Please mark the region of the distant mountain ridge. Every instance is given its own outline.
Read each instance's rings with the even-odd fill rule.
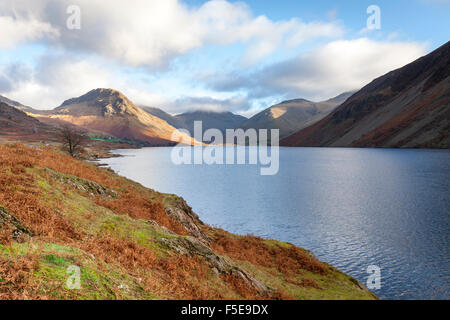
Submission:
[[[54,128],[43,123],[33,117],[29,116],[24,112],[4,102],[0,102],[0,138],[3,140],[42,140],[40,139],[54,140],[56,137]]]
[[[159,108],[154,107],[142,106],[141,107],[142,109],[147,112],[165,121],[171,125],[172,126],[176,128],[182,127],[185,123],[180,119],[179,119],[175,116],[170,114]]]
[[[23,105],[22,103],[12,100],[4,96],[0,95],[0,102],[2,102],[6,104],[22,111],[26,112],[34,110],[31,107]]]
[[[23,106],[22,104],[16,101],[10,99],[4,96],[0,95],[0,102],[2,102],[11,106],[15,106],[13,107],[19,106]]]
[[[139,107],[119,91],[111,89],[94,89],[79,97],[69,99],[53,110],[36,110],[0,95],[3,111],[2,123],[12,129],[16,123],[19,132],[25,128],[21,123],[29,123],[30,127],[37,128],[36,123],[23,116],[30,115],[49,125],[74,124],[87,131],[126,140],[138,141],[151,146],[162,145],[173,145],[172,134],[178,129],[187,129],[193,134],[193,122],[200,119],[203,123],[203,131],[213,128],[221,130],[241,128],[270,129],[280,129],[281,145],[288,146],[374,147],[439,148],[450,148],[450,41],[429,54],[401,68],[392,71],[376,79],[355,93],[347,92],[322,102],[314,102],[301,98],[284,101],[260,112],[249,119],[229,112],[193,111],[174,116],[158,108],[146,107]],[[6,107],[13,107],[26,113],[15,113]]]
[[[212,128],[217,129],[224,133],[225,133],[226,129],[234,129],[242,123],[248,119],[240,115],[233,114],[232,112],[225,112],[203,111],[194,111],[181,114],[175,117],[178,119],[184,124],[179,128],[186,129],[193,134],[194,132],[194,121],[202,121],[202,127],[203,131],[205,131]]]
[[[302,98],[284,101],[268,108],[255,115],[240,125],[241,128],[246,129],[252,128],[259,129],[280,129],[280,138],[285,137],[319,120],[324,117],[340,104],[344,102],[353,92],[346,92],[326,101],[318,102],[313,102]]]
[[[295,99],[282,102],[249,119],[231,112],[197,111],[188,112],[177,115],[172,115],[158,108],[150,107],[139,107],[119,91],[112,89],[98,88],[78,97],[67,99],[58,107],[52,110],[36,110],[4,97],[1,98],[16,108],[24,111],[49,125],[60,125],[66,123],[70,123],[90,132],[102,135],[108,135],[114,138],[143,142],[152,145],[173,145],[172,134],[176,129],[187,129],[193,137],[194,131],[194,121],[202,121],[203,132],[214,127],[225,133],[226,129],[246,128],[265,129],[279,128],[281,132],[281,137],[322,117],[338,104],[345,100],[349,94],[345,93],[329,100],[317,103],[302,99]]]
[[[176,115],[170,115],[161,109],[152,107],[141,107],[146,111],[155,116],[162,118],[170,124],[178,129],[187,129],[193,136],[194,121],[202,121],[202,127],[203,131],[213,128],[218,129],[225,134],[225,129],[234,129],[242,123],[248,118],[229,112],[201,111],[202,110],[192,111]]]
[[[390,72],[374,80],[353,95],[344,103],[322,120],[308,127],[303,129],[281,141],[281,145],[292,146],[368,147],[445,148],[450,148],[450,41],[429,54],[403,67]]]

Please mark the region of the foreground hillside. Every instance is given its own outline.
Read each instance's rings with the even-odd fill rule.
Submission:
[[[440,148],[450,148],[450,42],[447,43],[429,54],[399,69],[390,72],[383,76],[376,79],[356,93],[324,119],[292,135],[281,141],[281,145],[292,146],[368,147]]]
[[[356,280],[319,261],[307,251],[289,244],[250,236],[238,236],[203,224],[182,199],[174,195],[158,193],[92,164],[74,159],[53,148],[29,147],[18,144],[0,145],[0,299],[243,299],[373,299],[374,295],[361,287]],[[69,290],[66,285],[70,265],[81,268],[81,288]]]

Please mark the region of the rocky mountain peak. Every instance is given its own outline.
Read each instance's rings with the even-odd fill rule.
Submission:
[[[99,89],[94,89],[79,97],[66,100],[61,106],[55,109],[56,112],[60,114],[83,115],[90,115],[105,116],[110,115],[137,114],[137,108],[124,94],[119,91],[114,89],[98,88]]]

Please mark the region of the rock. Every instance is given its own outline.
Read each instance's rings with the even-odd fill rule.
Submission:
[[[190,256],[201,256],[209,263],[213,271],[219,275],[222,274],[227,274],[232,275],[243,282],[248,286],[255,289],[261,296],[269,296],[273,289],[263,284],[254,278],[247,272],[234,265],[224,257],[218,255],[200,240],[196,238],[187,236],[189,237],[165,238],[159,240],[160,242],[165,244],[174,250],[178,253]]]
[[[153,226],[154,227],[161,229],[164,233],[169,235],[178,236],[176,233],[168,229],[167,227],[159,225],[156,221],[152,220],[148,220],[147,222],[148,224]]]
[[[0,228],[4,225],[8,225],[12,227],[13,229],[12,234],[12,238],[17,241],[22,241],[26,237],[31,237],[33,236],[32,232],[27,229],[20,221],[8,212],[7,213],[6,209],[0,206]]]
[[[172,200],[170,204],[165,208],[167,214],[177,220],[189,233],[193,237],[197,239],[206,244],[209,244],[211,240],[202,230],[200,226],[205,224],[199,219],[198,215],[193,212],[191,207],[186,203],[184,199],[178,197]]]
[[[199,219],[198,215],[193,212],[191,207],[180,197],[170,198],[165,209],[167,214],[175,219],[189,232],[190,236],[173,238],[161,238],[159,241],[178,253],[183,255],[203,257],[210,265],[214,273],[218,275],[223,274],[231,275],[242,281],[248,286],[255,289],[261,296],[270,296],[273,289],[263,284],[254,278],[247,272],[234,265],[227,259],[216,254],[209,246],[211,240],[203,231],[201,227],[204,223]],[[158,225],[153,220],[151,223]]]
[[[100,195],[115,198],[119,197],[118,196],[117,192],[113,190],[90,180],[84,179],[74,176],[64,174],[60,173],[46,167],[46,172],[50,174],[50,176],[81,191],[87,192],[88,194],[93,196],[96,195]]]

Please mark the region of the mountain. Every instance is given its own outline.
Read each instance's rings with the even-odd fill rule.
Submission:
[[[30,107],[24,105],[19,102],[12,100],[4,96],[0,95],[0,102],[2,102],[22,111],[27,112],[31,112],[36,111],[38,110],[35,110]]]
[[[250,118],[239,126],[244,129],[254,128],[257,129],[280,129],[280,138],[285,137],[319,120],[327,115],[336,107],[347,99],[352,93],[348,92],[328,100],[320,102],[314,102],[303,99],[297,99],[285,101],[279,104],[270,107]]]
[[[398,147],[417,148],[421,147],[438,148],[450,148],[450,142],[450,42],[447,43],[429,54],[403,67],[390,72],[374,80],[352,96],[338,108],[325,118],[311,126],[300,131],[281,141],[281,145],[292,146],[321,146],[344,147]]]
[[[4,102],[0,102],[0,132],[1,140],[13,141],[20,140],[54,140],[55,136],[55,129],[26,114],[22,111]]]
[[[2,102],[11,106],[15,106],[13,107],[19,106],[23,106],[22,104],[16,101],[10,99],[4,96],[0,95],[0,102]]]
[[[219,129],[224,134],[226,129],[233,129],[237,127],[247,120],[245,117],[228,112],[202,111],[196,111],[188,112],[173,116],[158,108],[147,107],[143,107],[144,110],[155,116],[162,118],[170,124],[178,129],[187,129],[193,136],[194,121],[202,121],[202,127],[203,131],[213,128]]]
[[[146,112],[132,103],[127,97],[117,90],[109,89],[95,89],[81,96],[64,101],[62,105],[56,108],[48,115],[36,115],[40,120],[51,124],[65,122],[71,123],[90,131],[107,134],[119,139],[128,140],[139,142],[149,145],[170,145],[174,143],[171,140],[172,134],[176,129],[165,121]]]
[[[145,111],[165,121],[175,128],[183,128],[185,124],[183,120],[182,119],[178,119],[177,116],[174,116],[170,114],[159,108],[154,107],[142,106],[141,108]]]
[[[194,112],[189,112],[178,115],[176,117],[182,124],[180,128],[186,129],[193,134],[194,126],[194,121],[202,121],[202,125],[203,131],[213,128],[219,129],[221,132],[225,133],[226,129],[233,129],[237,127],[248,119],[240,115],[233,114],[232,112],[225,112],[203,111],[192,111]]]

